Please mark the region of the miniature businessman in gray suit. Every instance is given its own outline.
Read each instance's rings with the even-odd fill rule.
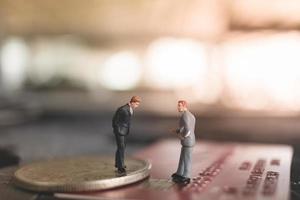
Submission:
[[[119,174],[126,174],[126,167],[124,163],[124,157],[126,145],[126,138],[130,131],[130,125],[131,117],[133,114],[133,110],[138,107],[142,99],[138,96],[133,96],[130,101],[130,102],[118,108],[113,117],[112,122],[113,131],[116,139],[117,149],[115,156],[115,167],[116,167]]]
[[[175,131],[178,136],[181,140],[181,146],[182,144],[180,158],[177,171],[176,173],[172,174],[172,178],[174,182],[179,183],[189,183],[190,181],[191,174],[192,156],[192,151],[193,147],[195,144],[195,136],[194,132],[195,128],[195,124],[196,120],[193,114],[188,110],[187,106],[187,102],[185,100],[182,100],[178,101],[178,110],[181,114],[181,116],[179,122],[179,128]]]

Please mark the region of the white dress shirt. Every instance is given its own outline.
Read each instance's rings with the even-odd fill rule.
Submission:
[[[132,116],[133,114],[133,109],[130,105],[130,103],[128,103],[128,104],[130,108],[130,112]]]

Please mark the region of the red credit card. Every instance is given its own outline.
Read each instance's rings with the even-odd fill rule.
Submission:
[[[290,168],[293,150],[290,146],[282,145],[273,145],[251,144],[199,142],[197,142],[193,150],[192,180],[190,184],[182,185],[173,183],[170,176],[176,171],[179,159],[181,146],[179,141],[175,140],[167,140],[155,144],[136,154],[136,157],[143,159],[148,160],[152,163],[151,175],[149,179],[127,186],[110,190],[96,192],[82,193],[56,193],[55,196],[59,198],[70,199],[103,200],[158,200],[162,199],[167,200],[191,200],[195,199],[208,200],[216,200],[220,199],[236,200],[245,199],[254,200],[256,199],[289,200],[289,190]]]

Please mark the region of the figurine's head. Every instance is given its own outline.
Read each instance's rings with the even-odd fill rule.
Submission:
[[[178,111],[179,112],[183,112],[187,110],[187,102],[184,100],[179,100],[178,103],[177,107]]]
[[[134,109],[138,107],[140,105],[141,99],[139,96],[133,96],[130,101],[130,106]]]

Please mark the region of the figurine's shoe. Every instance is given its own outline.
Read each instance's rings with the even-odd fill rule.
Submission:
[[[175,175],[172,179],[175,183],[184,184],[189,184],[190,182],[190,178],[186,177],[185,177],[178,175],[177,176]]]
[[[175,177],[174,178],[173,176],[172,181],[176,183],[180,183],[180,182],[179,178]]]
[[[120,174],[125,173],[126,173],[126,172],[125,168],[118,168],[117,172]]]
[[[175,173],[173,174],[172,175],[172,181],[176,183],[181,183],[183,178],[184,178],[184,177]]]
[[[176,173],[174,173],[170,176],[173,178],[177,178],[182,177]]]
[[[181,182],[185,184],[189,184],[190,182],[190,178],[184,177],[181,179]]]
[[[127,166],[125,165],[121,168],[125,168],[126,170]],[[118,168],[117,164],[116,166],[115,164],[115,168]]]

